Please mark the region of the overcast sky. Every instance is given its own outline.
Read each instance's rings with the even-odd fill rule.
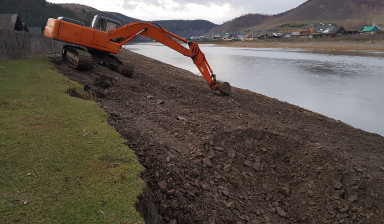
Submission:
[[[247,13],[257,13],[274,14],[286,11],[299,5],[307,0],[47,0],[48,2],[59,3],[76,3],[90,6],[102,11],[107,11],[118,12],[128,16],[144,20],[157,20],[180,19],[204,19],[219,24]]]

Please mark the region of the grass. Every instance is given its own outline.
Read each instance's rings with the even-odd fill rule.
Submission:
[[[125,140],[107,123],[107,114],[93,102],[72,97],[64,93],[69,88],[82,89],[79,85],[58,74],[48,60],[42,57],[37,57],[28,59],[0,63],[0,223],[144,223],[135,208],[136,197],[142,192],[143,182],[139,177],[142,169],[133,151],[124,144]]]

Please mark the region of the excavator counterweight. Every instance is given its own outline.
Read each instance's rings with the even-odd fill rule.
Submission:
[[[106,66],[128,77],[132,75],[133,69],[123,60],[111,54],[117,54],[123,45],[130,41],[139,35],[148,37],[161,43],[186,56],[191,58],[209,85],[211,89],[219,91],[227,95],[230,95],[230,85],[226,82],[222,83],[216,80],[216,78],[204,55],[197,44],[189,41],[153,24],[140,22],[133,22],[122,26],[121,22],[102,16],[95,16],[91,27],[85,27],[81,22],[65,17],[60,17],[57,19],[49,18],[43,34],[49,38],[73,44],[63,48],[63,57],[68,63],[72,67],[76,69],[86,69],[92,66],[92,61]],[[177,42],[180,41],[188,44],[189,49]]]

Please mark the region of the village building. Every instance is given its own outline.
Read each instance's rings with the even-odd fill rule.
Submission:
[[[364,34],[376,34],[381,32],[380,28],[379,28],[376,26],[366,26],[360,31]]]
[[[350,35],[359,34],[359,33],[361,29],[361,27],[351,26],[344,26],[345,34]]]
[[[220,40],[220,39],[222,40],[226,40],[230,39],[230,34],[228,33],[220,33],[218,34],[212,35],[212,39],[216,40]]]
[[[0,30],[13,30],[20,31],[29,32],[28,28],[25,23],[22,23],[18,15],[16,14],[0,14]]]
[[[326,31],[325,34],[326,34],[328,38],[329,37],[335,38],[336,36],[340,36],[345,34],[345,29],[342,27],[337,26],[333,26],[333,27]]]

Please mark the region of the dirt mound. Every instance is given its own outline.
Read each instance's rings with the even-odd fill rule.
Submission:
[[[384,223],[384,181],[384,137],[359,130],[337,121],[286,103],[249,91],[233,88],[231,96],[224,97],[210,90],[203,78],[186,71],[130,52],[120,54],[135,68],[132,78],[127,78],[98,65],[90,71],[77,72],[62,63],[56,66],[61,72],[85,86],[99,97],[103,108],[110,114],[110,122],[128,141],[129,146],[135,151],[141,163],[146,169],[143,175],[148,187],[139,208],[146,216],[147,223]]]

